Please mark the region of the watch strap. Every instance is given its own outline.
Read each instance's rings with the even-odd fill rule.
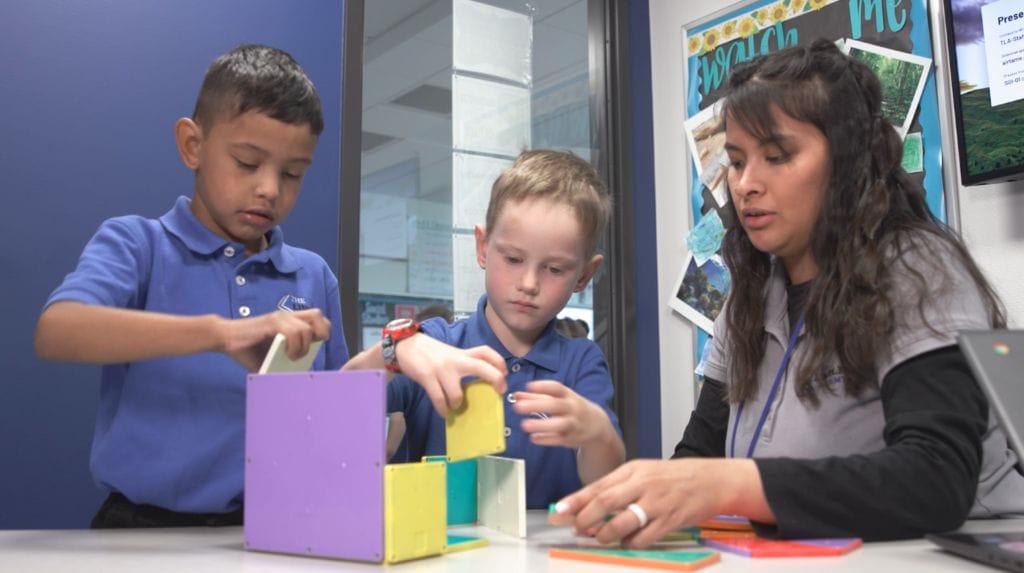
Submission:
[[[396,347],[398,342],[415,334],[421,331],[420,324],[415,319],[397,319],[388,323],[382,330],[382,341],[381,345],[385,368],[390,371],[396,373],[400,373],[401,371],[397,358]]]

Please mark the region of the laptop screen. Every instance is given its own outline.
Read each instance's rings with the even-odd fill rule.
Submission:
[[[1024,434],[1024,330],[989,330],[985,331],[962,331],[959,335],[959,343],[979,384],[988,398],[990,408],[996,416],[1019,460],[1024,462],[1024,443],[1021,439]]]

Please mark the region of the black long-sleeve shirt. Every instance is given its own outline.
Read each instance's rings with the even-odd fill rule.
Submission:
[[[886,447],[870,454],[815,459],[755,458],[768,503],[776,519],[776,525],[754,524],[760,535],[789,538],[858,536],[870,541],[918,537],[926,533],[954,529],[964,521],[975,498],[982,458],[981,442],[987,427],[988,404],[958,346],[948,346],[911,358],[891,370],[881,385],[881,398],[885,419],[883,437]],[[723,382],[706,378],[696,408],[672,457],[724,457],[729,412]]]

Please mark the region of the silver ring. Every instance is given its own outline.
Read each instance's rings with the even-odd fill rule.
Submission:
[[[638,529],[645,527],[648,522],[648,517],[644,509],[636,503],[632,503],[627,506],[627,509],[633,513],[637,518],[639,522]]]

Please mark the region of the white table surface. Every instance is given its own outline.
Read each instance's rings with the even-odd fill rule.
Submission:
[[[481,527],[450,528],[450,533],[488,537],[491,544],[487,547],[386,566],[328,559],[264,553],[244,550],[242,527],[112,530],[0,530],[0,572],[162,572],[308,572],[367,571],[384,568],[395,571],[488,573],[557,571],[565,573],[651,571],[655,570],[548,558],[549,546],[570,544],[574,541],[568,529],[547,526],[545,513],[531,511],[528,520],[528,537],[524,541]],[[809,558],[751,558],[723,553],[721,562],[699,570],[714,573],[737,571],[851,571],[876,573],[918,571],[938,572],[995,571],[989,567],[962,559],[944,552],[924,539],[898,542],[869,543],[845,556]],[[971,521],[963,528],[968,531],[993,531],[1024,530],[1024,520]]]

